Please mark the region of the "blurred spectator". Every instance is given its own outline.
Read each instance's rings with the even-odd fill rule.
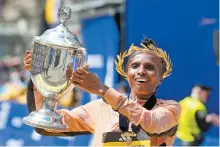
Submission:
[[[219,127],[219,116],[216,114],[207,114],[207,109],[205,105],[207,101],[210,94],[211,90],[209,87],[202,85],[195,85],[192,90],[191,95],[191,96],[185,98],[179,102],[181,107],[181,113],[178,127],[177,136],[177,142],[179,142],[179,145],[184,146],[198,146],[203,142],[204,138],[204,137],[203,133],[208,130],[212,123],[213,124]]]
[[[5,1],[6,0],[0,0],[0,18],[2,18],[2,11]]]
[[[6,65],[4,61],[0,60],[0,76],[1,74],[0,79],[0,94],[1,92],[2,87],[1,89],[2,85],[4,85],[9,79],[9,75],[8,77],[9,73],[9,69],[7,65]]]
[[[1,63],[0,66],[1,75],[4,75],[4,78],[1,78],[0,93],[0,101],[13,100],[14,100],[22,104],[25,104],[26,102],[25,94],[26,94],[27,79],[29,79],[29,75],[25,69],[24,71],[24,68],[20,58],[18,57],[8,57],[6,58],[0,62]]]

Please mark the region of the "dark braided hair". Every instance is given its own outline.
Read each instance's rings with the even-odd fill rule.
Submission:
[[[146,35],[143,40],[140,42],[146,46],[153,45],[155,47],[157,47],[156,43],[152,40],[147,38]]]

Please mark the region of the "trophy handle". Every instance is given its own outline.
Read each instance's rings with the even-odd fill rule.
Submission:
[[[81,47],[79,48],[78,48],[76,56],[78,57],[78,67],[82,67],[86,65],[87,61],[87,52],[85,48]]]

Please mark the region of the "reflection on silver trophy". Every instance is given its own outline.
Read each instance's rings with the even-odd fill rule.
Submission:
[[[40,110],[31,112],[28,116],[23,118],[23,122],[28,125],[39,128],[58,130],[62,130],[66,128],[66,125],[62,123],[62,116],[56,113],[56,108],[57,100],[65,94],[74,88],[74,85],[70,83],[66,75],[67,69],[74,69],[81,66],[84,66],[87,60],[87,54],[86,49],[82,47],[82,46],[75,35],[69,31],[65,24],[66,20],[70,19],[72,13],[70,8],[62,5],[59,9],[58,14],[61,24],[56,27],[56,28],[45,31],[41,36],[37,36],[33,38],[32,45],[33,52],[32,61],[31,74],[31,78],[37,90],[44,96],[44,100],[42,106]]]

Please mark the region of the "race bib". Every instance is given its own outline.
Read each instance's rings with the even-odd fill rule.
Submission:
[[[119,146],[136,147],[149,147],[150,145],[150,138],[144,131],[140,131],[140,132],[136,134],[137,133],[131,132],[108,132],[103,134],[103,146]]]

